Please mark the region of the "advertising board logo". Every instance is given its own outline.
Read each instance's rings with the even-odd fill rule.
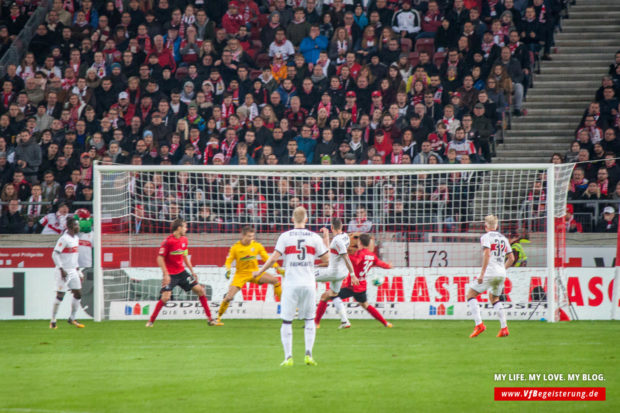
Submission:
[[[148,305],[141,306],[140,303],[135,303],[134,305],[128,304],[125,305],[125,315],[129,316],[132,315],[149,315],[150,311],[149,310],[150,305],[146,304]]]
[[[449,315],[454,315],[454,305],[450,306],[446,308],[444,304],[441,304],[438,306],[429,305],[429,315],[433,316],[434,315],[440,316]]]

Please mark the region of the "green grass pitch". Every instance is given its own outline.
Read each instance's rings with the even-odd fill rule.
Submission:
[[[0,322],[0,411],[15,412],[305,412],[347,412],[576,411],[620,411],[620,322],[578,322],[551,324],[539,322],[510,322],[511,337],[497,339],[498,321],[487,321],[487,332],[475,339],[468,339],[474,323],[466,321],[395,321],[394,329],[386,329],[375,321],[353,320],[353,328],[339,331],[335,320],[325,320],[318,331],[314,354],[318,367],[303,365],[303,328],[299,321],[294,324],[294,365],[291,369],[278,367],[283,358],[278,320],[227,320],[224,327],[208,327],[204,321],[158,321],[152,329],[145,328],[143,322],[86,322],[86,329],[79,330],[62,321],[57,330],[49,330],[47,321],[22,321]],[[607,402],[493,402],[494,386],[606,386]],[[495,382],[494,373],[603,373],[605,382]]]

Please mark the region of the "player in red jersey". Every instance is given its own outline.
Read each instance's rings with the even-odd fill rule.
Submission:
[[[182,219],[176,219],[171,226],[172,234],[167,237],[160,247],[157,259],[157,263],[162,270],[163,276],[160,300],[158,301],[149,321],[146,323],[146,327],[152,327],[155,320],[161,309],[171,299],[171,293],[175,286],[179,286],[187,292],[191,290],[197,294],[201,304],[204,309],[210,325],[214,325],[208,305],[204,288],[198,283],[198,279],[188,256],[188,241],[185,236],[187,231],[187,223]]]
[[[350,257],[352,263],[357,277],[359,281],[359,285],[352,285],[350,275],[346,278],[338,295],[334,301],[353,297],[361,306],[386,327],[391,328],[392,324],[386,321],[376,308],[372,306],[368,303],[366,292],[367,286],[367,276],[371,268],[375,266],[387,269],[391,269],[392,265],[379,259],[376,254],[368,249],[371,243],[371,235],[366,233],[360,235],[359,240],[361,247],[355,254]],[[341,323],[340,328],[346,328],[350,327],[350,323],[344,311],[340,311]],[[319,324],[323,314],[317,312],[315,319],[315,324]]]

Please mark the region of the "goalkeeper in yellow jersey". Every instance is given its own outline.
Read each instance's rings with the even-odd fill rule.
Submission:
[[[226,269],[226,277],[230,278],[232,272],[231,267],[234,260],[236,263],[236,270],[228,291],[222,302],[218,311],[217,319],[215,325],[221,326],[225,324],[220,319],[226,311],[230,302],[247,282],[262,284],[268,283],[273,285],[275,294],[280,298],[282,290],[280,281],[275,277],[268,274],[264,274],[256,279],[252,277],[252,273],[258,270],[258,255],[264,263],[270,257],[263,246],[254,240],[256,231],[252,226],[244,226],[241,231],[241,239],[231,247],[226,259],[225,265]],[[284,273],[277,263],[273,265],[279,273]]]

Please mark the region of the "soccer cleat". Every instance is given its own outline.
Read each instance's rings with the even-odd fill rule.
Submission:
[[[146,325],[144,326],[148,328],[153,327],[154,323],[150,321],[147,321]]]
[[[280,365],[282,367],[292,367],[293,365],[293,361],[292,357],[289,358],[284,360]]]
[[[509,332],[507,327],[503,327],[505,328],[501,328],[499,332],[496,337],[507,337],[509,334]]]
[[[318,364],[310,355],[306,355],[304,359],[304,363],[309,366],[317,366]]]
[[[338,328],[341,329],[346,329],[351,328],[351,323],[348,321],[344,322],[341,322],[341,323]]]
[[[57,329],[57,323],[55,322],[50,322],[49,328],[52,329]]]
[[[320,324],[318,323],[316,323],[315,326],[316,329],[320,329]]]
[[[470,336],[470,338],[473,338],[477,336],[486,330],[486,326],[482,323],[479,323],[481,324],[475,326],[474,330]]]
[[[393,324],[389,322],[388,321],[385,325],[386,328],[393,328]]]
[[[219,316],[212,325],[217,326],[223,326],[224,324],[221,320]]]
[[[78,328],[84,328],[85,326],[77,321],[78,320],[70,320],[72,319],[67,320],[69,324],[70,324]]]

